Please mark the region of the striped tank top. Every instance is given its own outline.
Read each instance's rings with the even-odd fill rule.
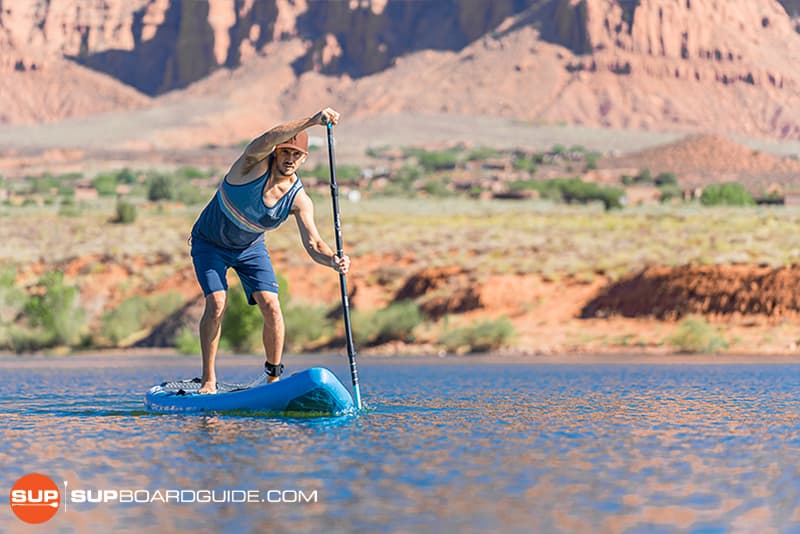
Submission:
[[[245,249],[259,241],[263,241],[264,232],[276,228],[288,218],[296,195],[303,186],[299,176],[287,191],[274,206],[268,207],[263,203],[263,193],[269,178],[271,163],[266,173],[254,181],[240,185],[233,185],[224,180],[215,195],[201,213],[192,230],[192,238],[199,238],[225,248],[234,249]]]

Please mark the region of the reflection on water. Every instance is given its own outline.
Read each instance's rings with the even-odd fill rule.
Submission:
[[[799,532],[800,524],[800,365],[556,365],[472,363],[469,359],[404,363],[362,361],[360,368],[363,395],[371,410],[358,417],[299,419],[221,415],[151,415],[143,411],[142,396],[147,387],[166,378],[189,377],[194,368],[182,360],[171,367],[156,367],[147,359],[107,369],[92,362],[46,365],[6,362],[0,367],[6,379],[0,386],[0,463],[4,466],[0,525],[13,531],[21,526],[7,509],[9,487],[21,475],[36,470],[78,488],[299,490],[318,493],[317,503],[74,504],[47,524],[63,531],[141,531],[152,526],[165,531],[231,529],[236,532],[477,531],[524,532]],[[254,366],[236,365],[225,380],[245,381]],[[349,376],[344,363],[333,359],[323,361],[344,380]]]

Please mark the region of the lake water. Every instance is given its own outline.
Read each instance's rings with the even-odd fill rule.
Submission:
[[[288,419],[234,415],[152,415],[143,411],[142,397],[148,386],[166,379],[197,376],[200,358],[89,356],[70,358],[0,358],[0,466],[0,531],[9,532],[353,532],[628,532],[633,533],[800,532],[800,365],[786,362],[765,364],[605,363],[554,364],[462,358],[389,360],[362,358],[359,362],[363,398],[370,410],[361,415],[337,418]],[[142,502],[69,503],[44,525],[28,526],[11,514],[9,491],[15,480],[29,472],[39,472],[72,489],[128,491]],[[244,382],[258,375],[259,359],[221,356],[218,363],[220,381]],[[290,370],[313,365],[327,365],[349,386],[346,358],[287,357]],[[182,502],[158,502],[168,490],[180,490]],[[262,496],[255,502],[237,502],[244,494]],[[210,496],[227,502],[196,502]]]

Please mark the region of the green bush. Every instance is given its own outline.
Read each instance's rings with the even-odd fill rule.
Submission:
[[[422,177],[422,172],[419,167],[412,165],[405,165],[396,171],[392,176],[389,182],[380,192],[382,195],[391,196],[408,196],[414,192],[414,184]]]
[[[417,157],[420,164],[425,170],[432,171],[447,170],[455,168],[459,160],[459,155],[458,151],[451,149],[452,150],[423,152]]]
[[[174,199],[188,206],[203,204],[207,202],[214,193],[205,188],[195,186],[188,182],[182,182],[176,185]]]
[[[101,318],[101,337],[109,341],[114,345],[118,345],[134,334],[153,327],[178,309],[183,303],[183,297],[177,292],[169,292],[162,294],[143,297],[137,295],[127,299],[114,309],[104,314]]]
[[[155,174],[148,179],[147,186],[147,198],[151,201],[174,200],[176,196],[176,181],[173,175]]]
[[[16,274],[14,268],[0,268],[0,348],[15,349],[12,339],[16,330],[14,323],[17,318],[24,309],[26,303],[27,297],[26,293],[20,288],[16,286]]]
[[[575,202],[582,203],[587,203],[593,201],[601,201],[604,205],[605,209],[622,208],[621,199],[624,195],[624,191],[618,188],[600,186],[597,184],[589,182],[585,182],[577,178],[565,179],[558,183],[563,198],[566,202],[571,203]]]
[[[603,203],[606,210],[622,207],[621,200],[624,195],[623,189],[601,186],[591,182],[585,182],[577,178],[558,178],[547,180],[537,180],[533,179],[513,181],[508,184],[510,190],[514,191],[525,190],[537,190],[542,198],[571,203],[586,203],[594,201],[599,201]]]
[[[352,327],[354,339],[359,343],[365,345],[378,344],[396,340],[408,342],[413,341],[413,331],[423,320],[422,314],[417,304],[412,301],[404,301],[393,303],[381,310],[369,312],[357,310],[353,312]]]
[[[199,169],[189,166],[185,166],[178,169],[175,174],[180,177],[191,180],[192,179],[196,179],[203,178],[207,176],[207,174]]]
[[[512,164],[515,170],[519,170],[526,171],[530,173],[535,173],[537,169],[537,165],[535,161],[524,154],[520,154],[515,157]]]
[[[114,345],[116,345],[133,334],[143,329],[143,322],[147,314],[147,304],[144,298],[140,296],[134,296],[124,301],[114,309],[104,314],[101,319],[101,329],[100,333],[102,337],[107,339]]]
[[[16,319],[19,313],[23,311],[27,297],[24,291],[15,285],[16,276],[15,269],[10,267],[0,269],[0,325],[8,325]]]
[[[601,156],[599,153],[594,152],[590,152],[585,155],[585,164],[584,171],[596,170],[598,167],[598,162]]]
[[[175,348],[179,353],[189,355],[197,355],[202,354],[200,340],[197,334],[187,327],[185,327],[180,330],[175,339]]]
[[[335,332],[335,323],[327,317],[328,310],[323,306],[309,306],[290,304],[284,307],[283,312],[286,335],[286,349],[295,352],[306,350],[309,344],[332,337]]]
[[[114,175],[106,174],[99,174],[92,180],[92,184],[100,196],[112,196],[116,194],[117,179]]]
[[[500,151],[494,148],[485,146],[479,146],[469,152],[466,159],[469,161],[482,160],[488,159],[496,157],[500,155]]]
[[[740,183],[724,183],[722,184],[711,184],[703,189],[700,200],[703,205],[710,206],[722,205],[737,206],[745,206],[754,205],[755,202],[751,194]]]
[[[58,345],[74,345],[79,342],[86,323],[85,311],[79,307],[79,296],[77,287],[64,284],[63,273],[57,272],[47,274],[40,279],[39,284],[42,288],[42,293],[31,297],[25,305],[24,310],[30,324],[34,327],[41,330],[43,343],[42,347]]]
[[[660,198],[661,202],[666,202],[670,201],[675,198],[682,199],[683,193],[679,186],[675,185],[668,184],[668,185],[659,186]]]
[[[427,180],[422,186],[422,190],[429,195],[435,197],[440,197],[440,198],[452,196],[453,192],[447,186],[449,180],[441,179],[434,179]]]
[[[715,353],[728,348],[728,344],[720,334],[702,317],[697,317],[691,316],[681,321],[673,335],[668,338],[668,342],[676,348],[680,353]]]
[[[640,184],[644,183],[646,184],[653,183],[653,178],[650,170],[646,168],[640,171],[638,175],[636,175],[633,179],[634,182]]]
[[[659,187],[670,186],[678,186],[677,176],[673,173],[667,172],[663,172],[658,174],[654,180],[655,185]]]
[[[131,170],[127,168],[123,168],[116,172],[114,176],[117,184],[132,184],[136,183],[136,176]]]
[[[32,193],[46,195],[51,194],[52,190],[58,190],[60,184],[58,180],[48,173],[41,176],[30,178],[31,190]]]
[[[486,352],[498,349],[510,342],[515,335],[515,329],[509,318],[503,317],[499,319],[483,321],[469,326],[443,332],[439,339],[439,343],[445,346],[448,351],[455,352]]]
[[[337,182],[345,183],[358,181],[362,175],[362,171],[360,167],[353,165],[344,165],[340,166],[336,165],[336,174]],[[330,168],[328,164],[319,164],[311,170],[301,173],[304,176],[310,176],[322,181],[330,181]]]
[[[249,305],[242,286],[235,286],[228,291],[227,306],[223,320],[221,336],[233,350],[241,352],[260,352],[258,348],[262,346],[263,317],[258,307]]]
[[[122,224],[129,224],[135,222],[137,215],[137,207],[132,203],[118,198],[116,206],[116,215],[112,222]]]

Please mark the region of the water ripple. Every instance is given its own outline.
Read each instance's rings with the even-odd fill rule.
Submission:
[[[143,411],[142,396],[148,386],[165,378],[163,369],[143,365],[108,369],[97,366],[4,366],[6,379],[0,387],[0,451],[5,489],[22,474],[39,471],[82,488],[243,488],[248,489],[291,488],[319,491],[319,502],[308,504],[116,504],[85,506],[56,516],[54,526],[61,531],[140,531],[150,527],[175,531],[218,528],[258,532],[267,516],[275,530],[297,532],[408,531],[599,532],[797,532],[800,527],[800,365],[591,365],[479,364],[460,359],[454,363],[361,363],[362,391],[370,409],[357,416],[307,419],[230,415],[154,415]],[[330,366],[341,378],[349,375],[339,361]]]

